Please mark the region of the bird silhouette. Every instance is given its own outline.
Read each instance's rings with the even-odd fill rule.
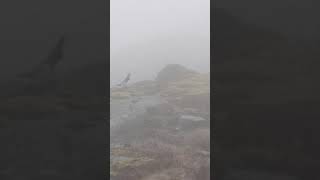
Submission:
[[[48,55],[44,60],[34,67],[31,71],[18,74],[18,77],[23,78],[32,79],[41,76],[41,74],[49,69],[50,73],[54,71],[57,64],[60,63],[63,58],[64,52],[65,40],[65,36],[63,33],[54,48],[50,51]]]
[[[125,79],[119,84],[117,85],[120,86],[125,86],[127,84],[130,79],[131,75],[131,73],[128,73]]]
[[[54,70],[54,69],[59,62],[61,62],[62,59],[64,54],[65,37],[65,35],[62,35],[54,49],[52,50],[47,58],[43,63],[43,64],[48,65],[50,69]]]

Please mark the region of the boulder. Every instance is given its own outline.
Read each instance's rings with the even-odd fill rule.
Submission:
[[[161,88],[166,87],[169,83],[187,78],[196,74],[196,72],[188,69],[180,65],[176,64],[169,64],[159,72],[156,78],[156,82],[159,88]]]

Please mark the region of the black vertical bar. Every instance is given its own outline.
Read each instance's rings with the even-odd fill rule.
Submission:
[[[109,1],[101,0],[69,0],[43,1],[39,0],[21,1],[14,1],[5,0],[0,2],[0,103],[0,140],[1,144],[0,157],[0,179],[65,180],[69,179],[88,180],[101,180],[109,178],[109,115],[110,63],[109,59],[110,49],[109,29],[110,25],[109,14]]]

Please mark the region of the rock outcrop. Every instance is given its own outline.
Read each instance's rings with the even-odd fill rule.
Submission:
[[[181,80],[187,78],[196,74],[195,72],[184,67],[180,65],[176,64],[169,64],[161,70],[158,74],[156,78],[156,82],[160,89],[161,88],[166,87],[169,83]]]
[[[129,105],[127,111],[129,116],[113,131],[110,138],[114,138],[113,152],[122,151],[123,147],[116,145],[123,143],[127,153],[124,157],[114,154],[111,170],[112,179],[118,180],[127,179],[137,179],[150,180],[155,178],[170,179],[180,179],[193,180],[198,179],[209,180],[210,166],[209,160],[210,156],[210,127],[210,79],[209,74],[202,74],[188,69],[180,65],[168,65],[161,70],[155,80],[139,82],[125,88],[115,88],[111,90],[111,110],[111,115],[116,114],[115,107],[122,103],[130,103],[133,107],[139,106],[144,106],[144,110],[138,116],[134,107],[132,112]],[[155,101],[156,98],[159,103],[146,103],[149,101]],[[141,158],[136,158],[138,153]]]

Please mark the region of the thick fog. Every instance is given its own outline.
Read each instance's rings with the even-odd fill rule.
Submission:
[[[110,31],[111,41],[111,84],[118,83],[125,77],[127,73],[131,72],[132,82],[149,79],[153,79],[158,71],[167,64],[177,63],[201,72],[207,72],[211,69],[209,67],[210,45],[210,0],[138,0],[134,1],[130,0],[111,0],[111,7]]]

